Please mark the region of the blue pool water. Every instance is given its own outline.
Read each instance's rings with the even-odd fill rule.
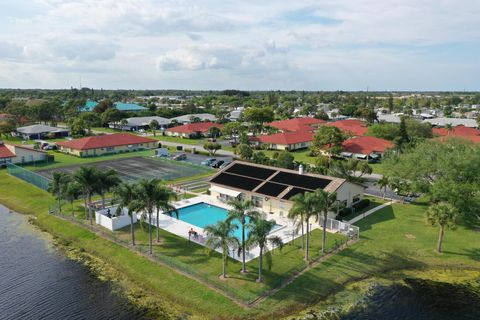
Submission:
[[[219,221],[225,221],[228,215],[228,211],[225,209],[205,203],[200,203],[179,209],[179,219],[186,222],[196,226],[202,228],[202,229],[208,225],[216,224]],[[239,227],[235,232],[235,236],[239,239],[241,239],[241,225],[239,221],[235,220],[233,223]],[[275,229],[281,226],[278,224]],[[247,237],[248,232],[246,232]],[[248,224],[248,217],[247,222]]]

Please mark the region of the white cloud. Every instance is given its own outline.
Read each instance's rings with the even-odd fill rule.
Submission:
[[[289,2],[272,0],[254,1],[133,0],[33,0],[16,2],[0,13],[0,28],[7,31],[0,34],[0,62],[3,66],[0,86],[36,86],[33,79],[45,79],[44,86],[64,84],[68,88],[80,74],[94,87],[177,87],[203,89],[238,86],[244,89],[282,88],[313,89],[329,88],[362,89],[368,85],[384,89],[428,88],[433,89],[458,89],[456,84],[462,81],[461,88],[478,88],[478,83],[471,81],[479,67],[478,56],[480,52],[480,3],[464,0],[394,0],[390,1],[372,0],[310,0]]]

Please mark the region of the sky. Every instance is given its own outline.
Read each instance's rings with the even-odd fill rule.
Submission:
[[[235,1],[225,0],[168,1],[149,0],[0,0],[0,88],[56,88],[85,87],[110,89],[275,90],[440,90],[471,91],[480,89],[480,1],[464,0],[321,0],[314,1],[250,0]]]

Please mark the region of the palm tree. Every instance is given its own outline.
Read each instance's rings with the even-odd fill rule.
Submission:
[[[450,133],[453,132],[454,128],[452,124],[451,123],[447,123],[445,126],[445,127],[447,131],[447,135],[448,135],[452,134]]]
[[[80,167],[74,174],[74,179],[79,185],[81,189],[84,198],[85,212],[85,217],[90,219],[90,223],[93,224],[93,218],[90,205],[92,196],[94,193],[98,184],[99,175],[98,170],[94,167]],[[88,217],[87,214],[87,206],[88,208]]]
[[[152,215],[155,207],[157,203],[158,187],[160,183],[160,179],[155,178],[151,179],[142,179],[137,183],[136,188],[136,192],[138,196],[133,204],[137,211],[142,211],[142,216],[145,220],[145,215],[149,216],[148,217],[148,222],[149,244],[149,250],[150,256],[152,253]]]
[[[326,228],[328,213],[332,211],[335,207],[337,203],[337,194],[328,192],[322,189],[316,189],[315,194],[318,200],[316,203],[317,204],[319,213],[323,213],[323,222],[322,249],[322,253],[325,253],[326,243]]]
[[[437,225],[440,227],[439,236],[437,244],[437,252],[442,252],[442,247],[444,236],[446,226],[450,229],[454,229],[456,227],[457,221],[459,214],[458,210],[450,204],[445,202],[440,202],[434,204],[429,207],[426,213],[427,217],[427,221],[432,225]]]
[[[78,199],[81,195],[82,193],[81,186],[76,182],[71,182],[64,186],[65,187],[64,194],[65,199],[70,202],[72,216],[75,216],[74,211],[73,202]]]
[[[254,208],[253,203],[249,200],[240,200],[236,199],[229,202],[229,205],[232,206],[232,210],[229,210],[227,220],[231,221],[236,220],[241,224],[242,232],[241,244],[242,252],[242,268],[241,272],[246,274],[245,249],[245,243],[246,239],[245,234],[245,227],[247,223],[247,217],[251,223],[254,220],[259,219],[260,213],[252,208]]]
[[[136,203],[135,201],[137,195],[135,191],[135,185],[127,183],[122,183],[115,189],[114,193],[114,197],[117,202],[118,200],[117,214],[121,213],[125,207],[127,210],[127,212],[130,218],[131,226],[131,233],[132,245],[135,246],[135,236],[133,216],[136,211],[134,207]]]
[[[376,184],[382,189],[383,189],[383,194],[382,198],[385,199],[386,192],[387,186],[388,186],[390,182],[388,177],[384,175],[381,179],[378,180]]]
[[[166,214],[171,216],[175,213],[177,220],[179,217],[179,213],[177,209],[170,203],[171,200],[176,198],[176,194],[169,188],[163,185],[159,185],[156,191],[155,200],[156,214],[157,242],[158,243],[160,242],[159,221],[159,213],[161,209],[165,215]]]
[[[59,211],[61,214],[62,210],[61,201],[63,200],[64,196],[65,186],[69,184],[68,183],[70,179],[70,177],[67,173],[63,172],[53,172],[52,178],[53,178],[49,185],[48,190],[48,191],[54,195],[58,202]]]
[[[300,222],[302,223],[302,231],[303,229],[303,222],[307,223],[306,224],[305,255],[304,259],[307,261],[309,260],[309,236],[310,230],[309,221],[311,217],[316,215],[317,210],[318,206],[318,199],[313,192],[306,192],[303,194],[298,194],[289,199],[294,202],[293,203],[288,216],[291,218],[299,217],[303,217]],[[304,236],[302,232],[302,238]]]
[[[277,223],[273,220],[268,221],[259,219],[261,220],[256,220],[251,223],[251,227],[248,238],[247,243],[248,247],[253,247],[258,245],[260,249],[259,260],[259,272],[257,282],[262,282],[263,258],[263,253],[268,243],[281,248],[283,247],[283,243],[280,237],[276,236],[269,236],[269,235]],[[266,252],[265,255],[267,259],[270,269],[272,261],[270,252]]]
[[[121,183],[121,179],[120,179],[116,170],[110,169],[106,171],[99,171],[98,174],[97,192],[101,195],[102,201],[102,208],[105,208],[105,194],[109,192]]]
[[[226,221],[218,221],[216,224],[207,226],[204,229],[207,236],[206,246],[213,250],[220,248],[222,251],[222,277],[225,278],[227,277],[226,268],[228,255],[229,253],[229,248],[232,247],[236,249],[240,246],[239,240],[235,237],[234,233],[238,226],[233,224],[228,220]]]
[[[159,125],[158,121],[154,119],[149,123],[150,130],[151,129],[153,132],[154,137],[156,137],[156,130],[158,129]]]

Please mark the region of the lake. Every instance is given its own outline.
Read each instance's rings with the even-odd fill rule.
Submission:
[[[66,258],[52,246],[49,236],[39,231],[30,224],[25,216],[11,212],[5,207],[0,205],[0,318],[4,320],[9,319],[139,319],[145,318],[145,312],[137,310],[124,299],[113,293],[111,285],[107,282],[102,282],[89,272],[85,266]]]

